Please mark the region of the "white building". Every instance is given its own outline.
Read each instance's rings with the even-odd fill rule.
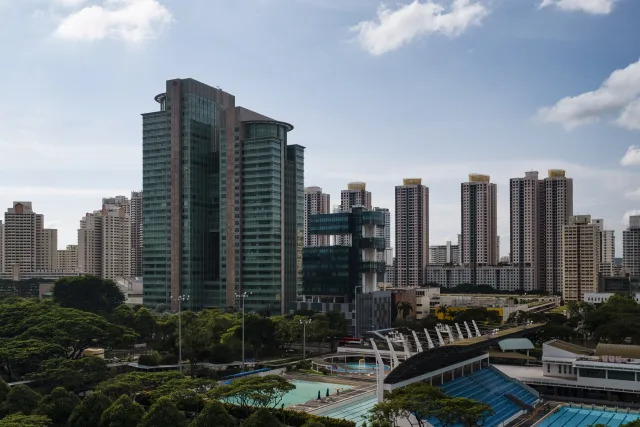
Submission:
[[[525,291],[531,291],[536,290],[534,281],[535,271],[532,267],[521,268],[517,266],[509,265],[501,265],[499,266],[488,266],[478,267],[475,269],[476,279],[476,286],[489,286],[495,289],[503,291],[514,291],[522,289],[523,285]],[[437,266],[431,265],[426,268],[426,283],[430,285],[438,285],[444,288],[456,287],[465,284],[471,284],[473,270],[471,267],[455,266]]]
[[[587,215],[578,215],[572,217],[564,227],[562,244],[563,250],[563,301],[581,301],[584,294],[596,292],[598,288],[598,277],[600,254],[600,232],[597,225],[591,223],[591,217]]]
[[[55,268],[57,271],[70,272],[78,272],[78,245],[67,245],[66,249],[62,250],[57,250],[56,255],[56,264]]]
[[[43,226],[44,222],[43,215],[37,214],[33,211],[31,202],[14,202],[12,208],[9,208],[5,214],[4,229],[4,269],[8,272],[13,272],[16,268],[23,273],[29,273],[41,270],[46,263],[43,258],[45,251],[43,246],[44,230]]]
[[[640,277],[640,216],[630,216],[628,229],[623,231],[623,267],[631,277]]]
[[[367,191],[365,182],[350,182],[348,186],[347,190],[341,190],[341,204],[339,208],[341,212],[351,212],[352,207],[363,207],[367,210],[371,210],[372,206],[372,201],[371,192]],[[335,236],[335,245],[346,246],[351,246],[351,240],[350,236]]]
[[[429,251],[429,264],[434,265],[459,265],[459,245],[453,245],[451,241],[447,241],[445,245],[436,245],[430,246]]]
[[[429,262],[429,188],[423,185],[420,178],[403,179],[403,185],[395,187],[395,196],[396,282],[396,287],[416,287],[424,285],[424,270]]]
[[[304,203],[304,246],[330,246],[330,235],[310,235],[308,232],[308,220],[309,216],[319,214],[330,214],[330,195],[323,192],[321,187],[312,186],[304,189],[305,194]]]
[[[522,268],[533,267],[535,272],[533,288],[538,289],[539,284],[540,252],[540,184],[537,171],[528,171],[523,178],[510,178],[510,257],[508,261]]]
[[[143,193],[134,191],[131,194],[131,212],[130,216],[131,220],[131,274],[135,277],[142,277],[143,273],[142,265],[143,221]]]
[[[615,263],[615,239],[614,230],[608,230],[604,229],[604,219],[593,219],[592,222],[597,228],[600,234],[600,249],[599,268],[599,272],[602,276],[611,277],[618,275],[620,273]]]
[[[488,265],[498,265],[497,209],[497,185],[490,182],[489,175],[469,174],[469,181],[461,184],[461,224],[462,236],[460,244],[462,257],[461,265],[472,267],[472,274],[471,283],[475,283],[475,268]]]
[[[616,294],[612,292],[594,292],[592,293],[584,293],[582,301],[592,304],[601,304],[607,302],[609,298]],[[635,301],[640,303],[640,293],[633,293]]]

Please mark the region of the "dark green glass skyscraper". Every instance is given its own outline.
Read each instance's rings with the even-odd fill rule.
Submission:
[[[235,105],[235,98],[230,94],[191,79],[167,80],[166,91],[155,98],[160,103],[160,111],[143,114],[143,190],[150,193],[143,199],[144,225],[143,258],[143,299],[145,306],[177,308],[179,296],[188,296],[183,304],[184,308],[231,307],[238,305],[235,294],[247,292],[246,307],[249,311],[263,309],[273,313],[281,313],[288,303],[295,300],[301,275],[304,182],[304,147],[287,144],[287,135],[292,126]]]

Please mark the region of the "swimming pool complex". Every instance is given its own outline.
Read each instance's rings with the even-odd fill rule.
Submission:
[[[539,427],[585,427],[600,424],[613,427],[640,419],[640,414],[592,409],[575,407],[563,406],[552,414],[550,417],[544,419],[539,423],[535,425]]]
[[[297,387],[285,395],[281,403],[286,407],[288,407],[307,402],[307,401],[317,399],[318,391],[320,391],[321,397],[325,398],[327,389],[329,389],[330,396],[335,395],[337,389],[345,390],[353,388],[353,386],[338,384],[299,380],[292,380],[291,383]]]

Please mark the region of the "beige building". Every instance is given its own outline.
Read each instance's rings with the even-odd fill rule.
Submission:
[[[510,258],[508,262],[521,269],[533,268],[534,274],[532,288],[537,290],[539,285],[540,253],[540,184],[537,171],[528,171],[523,178],[510,178]],[[519,285],[519,289],[524,290],[525,286],[524,281],[525,275],[518,276],[522,281]]]
[[[330,214],[330,195],[322,192],[322,188],[315,186],[305,188],[304,209],[304,246],[330,246],[330,235],[310,235],[308,232],[308,220],[309,216],[319,214]]]
[[[41,244],[39,247],[38,258],[38,270],[43,271],[51,271],[56,269],[56,258],[58,246],[57,229],[42,229]]]
[[[143,223],[143,193],[133,191],[131,194],[130,207],[131,229],[131,274],[135,277],[142,277],[143,275],[142,263]]]
[[[340,212],[351,212],[352,207],[361,206],[368,210],[372,210],[372,199],[371,192],[367,191],[365,182],[350,182],[348,186],[347,190],[341,190],[341,199]],[[339,236],[335,236],[335,244],[341,246],[351,246],[351,236]]]
[[[395,231],[396,269],[395,286],[400,287],[417,287],[425,284],[425,269],[429,262],[429,188],[423,185],[421,178],[409,178],[403,180],[403,185],[395,187]]]
[[[81,220],[78,232],[78,268],[82,273],[95,275],[106,279],[125,278],[132,278],[131,265],[131,224],[126,206],[106,204],[101,211],[90,212]]]
[[[635,215],[629,217],[629,227],[623,231],[623,269],[632,277],[640,277],[640,216]]]
[[[34,213],[31,202],[14,202],[12,208],[9,208],[5,214],[4,231],[4,269],[7,271],[17,271],[23,273],[31,273],[42,269],[44,261],[38,257],[44,253],[42,246],[42,242],[44,231],[43,223],[44,223],[43,215]]]
[[[593,219],[592,222],[598,229],[599,233],[600,243],[599,274],[605,277],[611,277],[615,276],[619,273],[619,269],[615,262],[615,239],[614,230],[606,230],[604,227],[604,219]]]
[[[540,259],[540,289],[545,290],[551,294],[560,294],[563,290],[563,270],[562,263],[563,251],[562,247],[563,229],[573,215],[573,180],[566,177],[565,171],[553,169],[548,171],[548,177],[540,182],[540,208],[541,212],[540,225],[540,239],[539,243],[541,252]]]
[[[490,182],[489,175],[469,174],[469,181],[461,184],[461,238],[460,242],[461,260],[462,265],[471,267],[472,271],[471,283],[476,284],[476,267],[498,264],[498,259],[497,212],[497,185]]]
[[[590,215],[577,215],[570,218],[568,224],[563,227],[562,251],[563,282],[562,293],[564,301],[582,301],[584,294],[598,291],[598,276],[600,253],[600,232],[597,225],[592,223]]]
[[[56,264],[55,269],[64,272],[78,272],[78,245],[67,245],[66,249],[62,250],[57,250],[56,257]]]

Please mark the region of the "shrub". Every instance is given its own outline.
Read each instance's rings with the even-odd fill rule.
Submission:
[[[160,356],[159,364],[162,365],[173,365],[178,363],[178,358],[175,354],[171,353],[167,353]]]
[[[154,352],[145,354],[139,356],[138,362],[140,365],[151,366],[158,366],[160,363],[160,357],[158,353],[157,352]]]

